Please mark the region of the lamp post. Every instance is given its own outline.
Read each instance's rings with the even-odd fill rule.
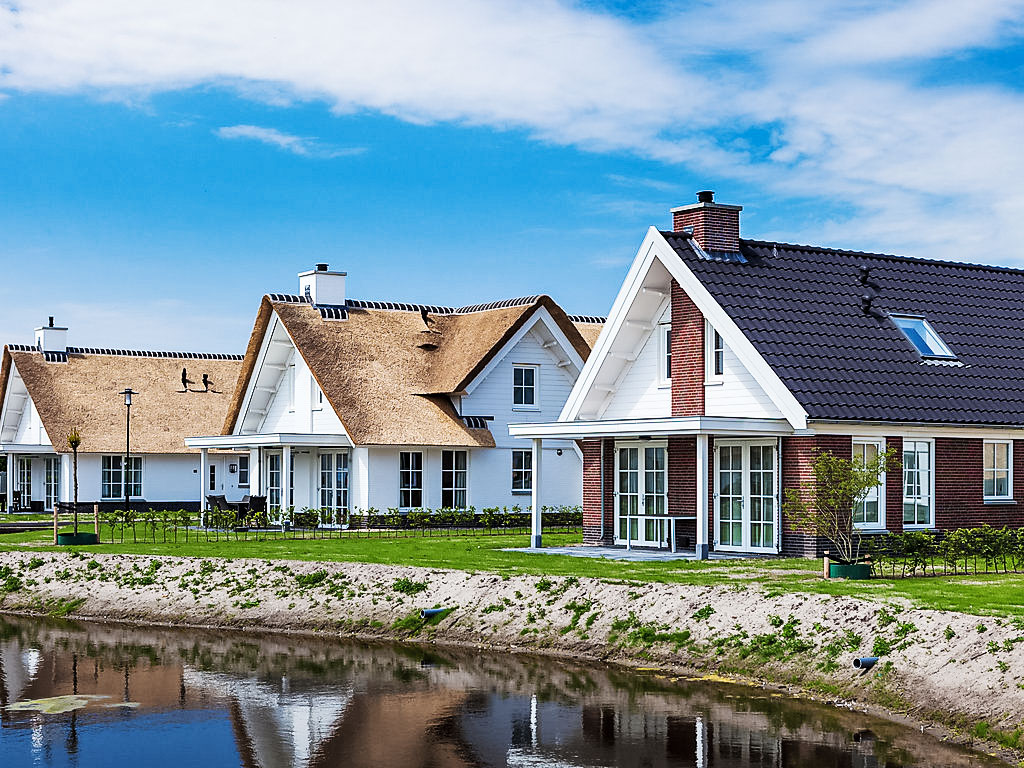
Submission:
[[[129,387],[118,394],[124,395],[124,401],[126,408],[126,447],[125,462],[122,473],[124,490],[125,504],[125,510],[127,516],[130,511],[130,484],[129,480],[130,454],[130,410],[132,403],[132,396],[138,394]]]

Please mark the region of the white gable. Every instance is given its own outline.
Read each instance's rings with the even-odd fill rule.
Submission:
[[[51,443],[33,402],[16,367],[12,362],[7,388],[0,417],[0,443],[8,444],[50,446]]]
[[[658,382],[656,362],[650,379],[644,370],[657,355],[656,318],[660,318],[673,280],[684,290],[704,316],[720,333],[727,348],[725,377],[722,384],[705,387],[706,414],[757,418],[784,416],[794,428],[805,429],[807,416],[800,404],[735,323],[653,226],[648,232],[617,296],[604,330],[559,417],[559,421],[623,418],[650,418],[670,415],[670,410],[657,412],[664,407],[664,394],[651,391],[650,381]]]
[[[671,383],[661,377],[664,350],[660,335],[660,326],[671,321],[671,306],[667,299],[662,302],[663,307],[652,328],[642,339],[642,345],[633,361],[626,359],[621,373],[613,385],[614,389],[606,400],[603,410],[598,416],[603,419],[671,417]]]
[[[266,331],[239,415],[233,429],[233,434],[257,434],[282,433],[342,435],[346,433],[339,418],[325,398],[320,398],[320,389],[294,343],[275,312]]]

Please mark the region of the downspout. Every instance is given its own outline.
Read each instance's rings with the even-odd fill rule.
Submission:
[[[601,522],[600,531],[601,544],[605,545],[605,470],[604,451],[606,438],[601,438],[599,445],[600,477],[600,500]]]

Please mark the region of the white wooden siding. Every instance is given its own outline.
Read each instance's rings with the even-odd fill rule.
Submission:
[[[52,445],[33,402],[30,398],[23,412],[16,431],[15,443],[22,445],[34,445],[47,446]]]
[[[287,433],[344,434],[344,429],[338,417],[326,399],[321,410],[313,410],[312,396],[314,391],[312,375],[303,358],[293,348],[286,365],[292,366],[278,380],[277,389],[270,401],[265,418],[260,428],[260,433]],[[294,373],[294,400],[291,399],[291,386],[288,379],[290,369]]]
[[[762,418],[780,418],[784,416],[734,353],[726,345],[724,356],[724,374],[721,378],[721,383],[705,385],[705,414],[711,416],[724,416]]]
[[[660,331],[657,324],[654,330],[649,333],[635,361],[628,363],[618,380],[616,389],[600,417],[602,419],[671,417],[671,386],[663,384],[661,378],[662,351],[659,339]],[[658,324],[670,321],[671,311],[668,306],[659,319]]]

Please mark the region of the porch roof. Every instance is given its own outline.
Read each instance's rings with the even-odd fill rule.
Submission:
[[[306,447],[351,447],[353,442],[344,434],[281,433],[268,433],[266,434],[199,436],[185,438],[185,443],[188,447],[214,449],[245,449],[249,448],[295,446]]]
[[[0,453],[7,454],[54,454],[57,452],[51,444],[27,444],[5,443],[0,443]]]
[[[787,419],[762,419],[735,417],[701,416],[638,419],[625,419],[509,424],[509,433],[512,437],[579,439],[611,437],[636,437],[680,435],[712,435],[738,437],[751,436],[783,436],[796,434]]]

